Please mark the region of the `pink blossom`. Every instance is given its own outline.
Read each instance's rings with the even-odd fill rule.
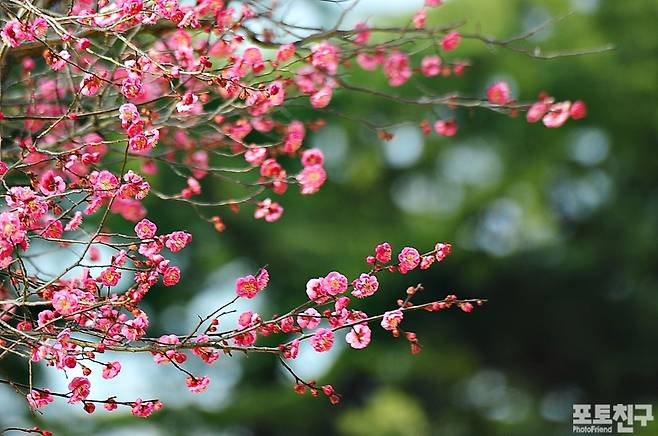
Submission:
[[[263,59],[261,51],[256,47],[250,47],[245,50],[242,57],[243,61],[249,65],[252,69],[254,73],[260,72],[264,67]]]
[[[436,133],[442,136],[454,136],[457,132],[458,127],[455,119],[450,119],[446,120],[437,120],[434,125],[434,129]]]
[[[264,161],[267,156],[267,149],[263,147],[254,147],[256,148],[251,148],[246,151],[244,156],[246,161],[251,165],[255,167],[260,166]]]
[[[358,324],[353,326],[346,336],[346,341],[352,348],[357,349],[362,349],[368,346],[371,340],[371,329],[365,324]]]
[[[542,120],[545,126],[551,128],[556,128],[560,127],[569,119],[570,113],[571,102],[567,101],[563,101],[565,102],[556,103],[550,106],[549,112],[544,116]]]
[[[185,353],[177,351],[175,348],[171,347],[169,349],[159,352],[152,352],[154,362],[157,364],[167,364],[172,362],[181,363],[185,362],[188,359]],[[169,335],[163,335],[158,338],[158,345],[173,346],[180,344],[180,339],[175,335],[171,334]]]
[[[361,45],[367,43],[370,37],[371,33],[368,26],[366,22],[356,22],[354,29],[356,32],[356,34],[354,42]]]
[[[420,29],[424,27],[425,25],[426,20],[427,16],[427,13],[425,9],[421,9],[415,13],[412,19],[414,26],[416,29]]]
[[[102,377],[105,379],[111,379],[117,376],[121,370],[121,363],[115,360],[107,363],[104,367],[102,373]]]
[[[322,299],[328,295],[324,290],[322,286],[322,278],[315,278],[311,279],[307,282],[306,289],[306,293],[310,300],[318,300]]]
[[[4,42],[11,47],[18,47],[22,42],[27,39],[27,35],[25,31],[26,30],[22,24],[16,20],[11,20],[6,23],[3,29],[0,34]]]
[[[321,315],[315,308],[310,308],[305,310],[302,314],[298,315],[297,320],[298,325],[302,328],[305,328],[310,330],[314,329],[318,327],[321,321]]]
[[[127,103],[120,106],[119,111],[119,117],[122,123],[122,128],[127,128],[132,125],[140,122],[140,116],[138,111],[135,105],[131,103]]]
[[[37,17],[32,23],[29,27],[29,35],[31,40],[38,39],[42,39],[46,36],[48,29],[48,25],[46,19],[42,17]]]
[[[311,49],[311,63],[314,67],[322,69],[331,75],[335,75],[338,65],[339,60],[338,49],[328,42],[325,41],[314,45]]]
[[[393,50],[389,55],[384,62],[384,72],[388,78],[389,85],[395,87],[400,86],[406,82],[411,76],[412,72],[410,67],[409,58],[406,54],[397,50]]]
[[[252,275],[246,275],[248,276],[238,278],[236,281],[236,293],[239,297],[246,298],[250,299],[255,297],[260,290],[258,286],[258,282],[256,278]]]
[[[55,312],[49,310],[44,310],[38,313],[38,325],[42,331],[47,332],[52,332],[54,331],[53,327],[55,326],[50,322],[58,316]]]
[[[90,174],[90,180],[93,184],[95,190],[97,195],[104,196],[110,196],[115,189],[119,187],[119,182],[116,176],[110,172],[106,170],[99,171],[95,171]]]
[[[53,294],[52,303],[54,309],[59,313],[63,315],[69,315],[77,311],[79,307],[79,300],[77,296],[67,289],[58,291]]]
[[[377,278],[373,275],[362,273],[359,278],[354,280],[352,283],[353,288],[352,295],[358,298],[362,298],[371,296],[378,290],[379,284]]]
[[[405,273],[416,268],[420,262],[420,255],[416,249],[411,247],[406,247],[399,253],[398,257],[399,263],[398,268],[401,273]]]
[[[113,266],[102,271],[98,276],[97,281],[108,287],[112,287],[117,285],[121,276],[121,272],[116,270]]]
[[[284,346],[283,355],[284,358],[289,359],[296,359],[298,355],[300,342],[298,339],[294,339],[288,346]]]
[[[194,393],[200,393],[206,390],[210,382],[210,380],[207,376],[199,377],[188,376],[186,380],[186,384],[189,390]]]
[[[259,314],[255,313],[251,311],[246,311],[239,315],[238,323],[242,328],[246,328],[254,326],[259,324],[263,321]]]
[[[448,243],[437,243],[435,246],[436,255],[436,259],[439,263],[440,262],[447,256],[451,253],[452,249],[452,245]]]
[[[199,100],[198,96],[188,91],[176,105],[177,113],[190,113]]]
[[[509,86],[505,81],[500,81],[493,84],[488,88],[487,93],[487,97],[488,101],[492,104],[499,105],[504,105],[509,102],[510,98],[510,91]]]
[[[283,147],[284,152],[291,154],[297,151],[301,146],[305,136],[305,129],[304,125],[301,121],[295,120],[288,125],[286,130],[286,134]]]
[[[331,271],[326,277],[324,277],[321,281],[322,290],[327,294],[334,296],[342,293],[346,290],[348,286],[348,282],[347,278],[343,275],[335,271]]]
[[[143,219],[137,223],[134,228],[136,235],[142,240],[146,239],[150,239],[154,237],[157,231],[157,227],[154,223],[147,219]]]
[[[278,202],[273,202],[270,198],[266,198],[266,199],[257,203],[257,207],[254,216],[257,220],[263,218],[268,222],[272,222],[276,221],[280,218],[283,213],[283,209]]]
[[[447,52],[455,50],[459,45],[461,41],[461,35],[457,32],[450,32],[442,38],[441,43],[442,48]]]
[[[386,242],[377,245],[375,249],[376,260],[382,263],[387,263],[391,260],[392,254],[392,250],[390,244]]]
[[[131,411],[132,415],[140,417],[147,417],[153,413],[155,406],[153,402],[144,402],[138,398],[133,404]]]
[[[429,77],[437,76],[441,70],[441,65],[442,61],[440,57],[435,55],[426,56],[422,59],[421,64],[421,71],[424,76]]]
[[[316,92],[311,95],[310,100],[312,106],[317,109],[320,109],[328,106],[332,98],[333,91],[332,87],[328,86],[324,86]]]
[[[70,53],[66,50],[61,50],[58,54],[54,55],[54,62],[50,65],[52,70],[57,71],[61,69],[65,66],[67,62],[66,61],[71,57]]]
[[[570,114],[572,119],[577,120],[584,118],[587,114],[587,110],[586,105],[583,101],[579,100],[576,100],[571,106],[570,110]]]
[[[219,359],[220,355],[219,351],[213,348],[207,347],[196,347],[191,349],[192,353],[198,357],[207,364],[211,364]],[[199,335],[195,341],[197,343],[202,343],[207,342],[211,339],[206,335]]]
[[[90,387],[91,385],[89,381],[86,377],[76,377],[69,383],[68,387],[72,394],[68,400],[68,403],[73,404],[78,402],[87,398],[90,392]]]
[[[143,85],[141,79],[136,76],[132,75],[122,80],[121,92],[124,96],[130,100],[135,100],[141,97],[143,97],[144,93]]]
[[[376,56],[371,55],[367,53],[359,53],[356,58],[357,62],[361,68],[367,71],[373,71],[382,63],[382,59]]]
[[[429,268],[434,262],[435,261],[435,257],[430,255],[421,256],[420,269],[425,270]]]
[[[305,150],[302,154],[301,161],[303,166],[306,167],[318,165],[322,166],[324,162],[324,153],[319,149],[315,148],[313,149],[309,149]]]
[[[238,335],[233,338],[233,342],[238,346],[243,347],[247,347],[252,345],[256,342],[257,338],[256,332],[252,331],[248,331]]]
[[[80,83],[80,94],[90,97],[98,93],[102,85],[102,82],[99,76],[97,75],[86,73]]]
[[[425,5],[431,7],[438,7],[442,5],[443,4],[443,0],[425,0]]]
[[[66,184],[61,176],[56,175],[54,171],[49,170],[41,175],[39,185],[39,189],[43,194],[48,196],[53,195],[64,192],[66,188]]]
[[[165,286],[173,286],[177,284],[180,280],[180,268],[173,266],[175,267],[169,267],[164,271],[162,279]]]
[[[42,390],[32,390],[27,396],[27,400],[29,404],[32,408],[41,408],[46,406],[54,401],[53,397],[48,389],[44,389]]]
[[[263,290],[268,284],[269,282],[269,273],[266,268],[262,268],[256,277],[257,285],[259,291]]]
[[[276,54],[276,58],[278,62],[284,62],[290,60],[294,54],[296,49],[294,44],[284,44],[279,47]]]
[[[312,194],[317,192],[326,180],[326,173],[323,167],[319,165],[305,167],[302,171],[296,178],[301,186],[301,194]]]
[[[0,215],[0,238],[1,238],[11,243],[11,245],[18,244],[24,241],[27,233],[25,227],[21,222],[17,212],[2,212]]]
[[[398,325],[402,321],[403,317],[403,312],[398,309],[397,310],[385,312],[381,321],[381,326],[386,330],[392,331],[397,329]]]
[[[324,328],[319,328],[314,334],[311,338],[311,344],[314,350],[318,352],[324,352],[328,351],[332,348],[334,340],[334,334],[331,330]]]
[[[175,231],[170,234],[165,236],[165,245],[169,250],[173,252],[177,252],[183,249],[188,243],[192,241],[192,235],[186,232],[182,231]]]
[[[550,108],[552,102],[552,98],[541,98],[540,100],[532,104],[527,113],[526,117],[528,122],[533,123],[538,121],[543,118]]]

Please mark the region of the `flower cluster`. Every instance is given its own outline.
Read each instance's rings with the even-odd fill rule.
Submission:
[[[428,10],[442,5],[442,0],[427,0],[406,26],[391,28],[359,22],[351,29],[318,30],[305,37],[276,13],[277,6],[261,1],[161,0],[72,1],[65,12],[57,2],[26,3],[18,0],[5,4],[0,12],[3,105],[0,114],[2,132],[0,226],[0,360],[12,354],[65,372],[74,369],[82,375],[70,378],[67,393],[1,379],[24,395],[29,406],[42,409],[59,397],[94,414],[98,403],[109,412],[123,406],[142,418],[164,407],[159,400],[96,398],[89,375],[96,370],[106,381],[121,377],[123,352],[148,352],[156,364],[168,365],[184,374],[184,384],[195,394],[209,389],[210,378],[187,371],[186,362],[192,356],[210,365],[233,351],[275,353],[293,376],[297,393],[323,394],[334,404],[341,399],[332,386],[300,379],[285,362],[297,357],[304,341],[316,352],[326,352],[343,339],[354,349],[365,349],[377,335],[376,326],[408,341],[414,354],[421,350],[416,333],[402,330],[403,318],[413,310],[434,311],[455,307],[470,313],[482,300],[459,300],[453,295],[417,304],[411,302],[423,287],[410,287],[385,314],[366,314],[369,299],[392,295],[382,285],[384,273],[408,274],[442,261],[451,251],[451,244],[439,243],[427,254],[407,246],[394,253],[389,243],[380,243],[366,260],[370,269],[350,278],[335,270],[307,282],[305,303],[281,315],[242,312],[236,325],[224,327],[219,320],[236,299],[255,299],[269,285],[268,269],[236,279],[235,299],[208,313],[191,332],[149,336],[149,318],[141,303],[154,286],[175,287],[184,275],[174,255],[193,241],[187,230],[158,231],[166,226],[146,210],[150,201],[167,201],[182,205],[221,232],[227,228],[218,211],[237,214],[247,205],[252,216],[272,224],[283,217],[283,194],[295,184],[301,195],[317,194],[327,179],[324,153],[332,144],[309,148],[309,136],[328,125],[325,117],[337,114],[330,106],[342,91],[427,107],[428,119],[419,122],[424,133],[450,137],[458,134],[457,113],[431,121],[437,104],[455,112],[464,107],[478,107],[513,117],[527,111],[526,119],[553,128],[587,116],[584,102],[557,101],[544,92],[536,102],[525,103],[514,97],[507,82],[495,82],[483,96],[461,97],[464,93],[419,95],[415,81],[465,74],[472,65],[468,60],[455,58],[465,40],[483,40],[479,35],[460,32],[459,26],[427,27]],[[381,74],[387,84],[384,91],[351,81],[356,68]],[[40,251],[34,245],[72,256],[58,258],[59,271],[42,268]],[[277,346],[260,345],[263,336],[275,337]],[[409,43],[422,41],[419,51],[408,52]],[[410,92],[404,100],[394,93],[401,87]],[[375,127],[382,139],[392,138],[384,128]]]

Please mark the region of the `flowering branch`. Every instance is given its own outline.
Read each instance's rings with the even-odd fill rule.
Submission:
[[[452,295],[418,304],[412,301],[424,288],[412,285],[386,313],[370,315],[353,304],[379,293],[380,274],[425,269],[449,255],[452,246],[441,242],[426,254],[405,246],[394,259],[390,245],[381,243],[367,260],[371,269],[352,280],[335,271],[307,282],[307,300],[284,314],[265,317],[249,311],[240,314],[238,325],[224,326],[222,319],[239,299],[252,299],[268,285],[268,269],[236,280],[236,296],[200,318],[192,331],[148,337],[149,318],[139,305],[154,285],[176,286],[182,271],[166,257],[193,242],[187,230],[162,233],[147,210],[147,198],[182,203],[221,233],[226,227],[220,215],[250,209],[254,218],[272,222],[282,219],[283,206],[275,199],[292,185],[304,195],[316,194],[327,180],[322,151],[305,147],[306,135],[327,125],[322,115],[352,116],[329,107],[336,92],[367,94],[400,104],[486,109],[514,117],[525,111],[527,120],[554,128],[587,115],[584,102],[557,101],[546,93],[529,102],[514,98],[506,82],[492,83],[483,97],[454,92],[433,96],[417,79],[467,74],[473,64],[453,57],[465,38],[543,59],[603,52],[609,48],[545,53],[522,45],[537,29],[503,40],[459,30],[463,23],[428,28],[425,23],[428,8],[441,6],[441,0],[429,0],[405,27],[380,27],[361,22],[349,29],[342,25],[355,4],[346,8],[332,28],[315,28],[289,24],[268,1],[88,0],[31,2],[12,0],[0,3],[0,187],[5,198],[0,207],[0,360],[12,357],[27,362],[29,383],[0,379],[25,398],[31,408],[42,408],[59,396],[93,414],[97,403],[110,411],[124,405],[136,416],[147,416],[163,406],[159,400],[90,399],[92,371],[100,371],[104,379],[114,379],[122,370],[121,361],[104,359],[105,353],[150,353],[156,364],[168,364],[182,373],[191,392],[206,390],[210,378],[192,374],[185,365],[190,354],[211,365],[223,354],[260,352],[274,354],[295,379],[296,392],[324,393],[334,404],[341,399],[331,386],[300,379],[286,361],[295,358],[305,340],[317,353],[329,350],[341,331],[352,348],[361,350],[370,344],[373,323],[408,341],[414,354],[421,350],[417,335],[401,328],[406,313],[457,308],[469,313],[486,300],[460,299]],[[62,371],[79,370],[64,393],[33,386],[31,364],[39,362]],[[391,88],[405,86],[406,97],[354,82],[355,70],[382,71]],[[417,121],[426,135],[456,136],[458,127],[454,117]],[[43,264],[43,256],[54,251],[71,254],[74,260],[51,273]],[[288,108],[311,106],[303,120],[294,118]],[[367,120],[357,120],[390,140],[391,133]],[[258,345],[259,336],[276,336],[278,346]],[[119,230],[128,222],[134,225],[134,234]],[[156,175],[167,183],[152,187]],[[37,428],[18,431],[49,434]],[[128,287],[119,283],[128,276]]]

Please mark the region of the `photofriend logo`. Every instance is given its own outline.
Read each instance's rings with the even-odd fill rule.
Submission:
[[[652,412],[652,405],[644,404],[574,404],[572,422],[573,433],[587,434],[634,434],[634,426],[637,422],[641,427],[646,427],[649,422],[654,420]]]

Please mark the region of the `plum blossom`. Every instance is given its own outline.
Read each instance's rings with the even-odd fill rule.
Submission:
[[[454,136],[457,132],[457,123],[455,119],[450,119],[446,120],[437,120],[434,125],[434,129],[436,133],[442,136],[449,136],[447,137]]]
[[[194,393],[200,393],[206,390],[210,382],[210,380],[207,376],[199,377],[188,376],[186,379],[186,384],[189,390]]]
[[[322,289],[326,294],[334,296],[342,293],[346,290],[348,286],[348,282],[347,278],[343,275],[335,271],[333,271],[321,280],[321,285]]]
[[[114,360],[107,363],[104,367],[102,373],[102,377],[105,379],[111,379],[117,376],[121,370],[121,365],[119,361]]]
[[[388,77],[389,85],[395,87],[400,86],[406,82],[411,76],[412,72],[408,55],[398,50],[393,50],[386,59],[384,63],[384,71],[387,77]]]
[[[378,280],[374,275],[370,275],[366,273],[362,273],[359,278],[355,279],[352,283],[353,288],[352,295],[358,298],[363,298],[371,296],[378,290],[379,286]]]
[[[157,227],[154,223],[147,219],[143,219],[137,223],[134,228],[136,235],[142,240],[146,239],[150,239],[154,237],[157,231]]]
[[[64,289],[59,291],[55,292],[52,299],[52,304],[54,309],[59,313],[63,315],[69,315],[77,311],[79,307],[79,300],[78,296],[69,290]]]
[[[425,9],[421,9],[415,13],[412,19],[414,26],[416,29],[420,29],[424,27],[425,25],[426,20],[427,16],[427,12]]]
[[[318,166],[322,166],[324,162],[324,153],[319,149],[315,148],[313,149],[309,149],[305,150],[302,154],[301,161],[303,166],[306,167]]]
[[[548,114],[544,115],[542,119],[543,123],[546,127],[553,128],[561,127],[568,119],[570,115],[571,102],[567,101],[558,103],[552,104],[548,110]]]
[[[397,309],[397,310],[385,312],[381,321],[381,326],[386,330],[392,331],[397,329],[399,324],[403,318],[403,314],[401,310]]]
[[[587,110],[586,105],[583,101],[579,100],[576,101],[572,103],[570,110],[570,115],[572,119],[577,120],[584,118],[587,114]]]
[[[192,241],[192,235],[184,231],[176,231],[165,236],[165,245],[169,250],[173,252],[177,252],[183,249],[186,245]]]
[[[315,67],[323,70],[331,75],[335,75],[337,70],[339,59],[338,50],[335,46],[328,42],[325,41],[314,45],[311,49],[311,64]]]
[[[310,308],[305,310],[302,314],[298,315],[297,320],[298,325],[302,328],[306,328],[307,329],[312,330],[318,327],[322,319],[320,314],[315,308]]]
[[[376,259],[378,261],[381,263],[387,263],[391,260],[392,254],[392,249],[389,243],[385,242],[377,245],[375,249]]]
[[[111,267],[102,271],[97,278],[97,282],[101,283],[106,286],[112,287],[117,285],[122,275],[120,271],[113,267]]]
[[[71,392],[71,395],[68,400],[68,403],[73,404],[85,399],[89,396],[91,383],[89,381],[86,377],[76,377],[69,383],[68,387]]]
[[[487,97],[488,101],[492,104],[499,105],[504,105],[509,102],[510,98],[510,92],[509,85],[505,81],[500,81],[493,84],[488,88],[487,93]]]
[[[357,349],[362,349],[368,346],[371,340],[371,330],[366,323],[353,326],[346,336],[346,341],[352,348]]]
[[[399,263],[398,268],[401,273],[405,273],[418,267],[420,260],[420,255],[416,249],[411,247],[406,247],[399,253],[398,257]]]
[[[240,297],[250,299],[254,297],[267,286],[269,275],[264,267],[259,273],[257,277],[250,275],[236,279],[236,294]]]
[[[283,208],[278,202],[273,202],[270,198],[266,198],[266,199],[257,203],[257,207],[254,216],[257,220],[263,218],[268,222],[272,222],[276,221],[280,218],[283,213]]]
[[[102,85],[102,80],[98,75],[94,74],[86,73],[83,78],[80,84],[80,93],[85,96],[89,97],[93,96],[98,93]]]
[[[168,267],[163,273],[163,278],[162,278],[164,286],[173,286],[177,284],[180,280],[181,276],[179,267]]]
[[[191,350],[193,355],[194,354],[207,364],[211,364],[219,359],[220,355],[219,351],[213,348],[207,347],[196,347]],[[211,339],[206,335],[199,335],[195,341],[197,343],[202,343],[207,342]]]
[[[153,413],[155,409],[155,404],[152,402],[145,402],[138,398],[134,403],[131,409],[132,415],[140,417],[147,417]]]
[[[426,56],[422,59],[421,64],[421,72],[424,76],[429,77],[437,76],[441,71],[441,65],[442,61],[440,57],[435,55],[429,55],[431,56]]]
[[[27,400],[30,406],[35,409],[44,407],[53,402],[54,398],[53,397],[48,389],[38,390],[33,389],[27,396]]]
[[[306,195],[316,193],[324,183],[327,177],[326,173],[323,167],[319,165],[314,165],[310,166],[306,166],[296,178],[301,186],[301,193]]]
[[[461,41],[461,35],[457,32],[450,32],[442,38],[441,43],[442,48],[447,52],[455,50],[459,45]]]
[[[319,328],[314,334],[311,338],[311,345],[316,352],[324,352],[328,351],[332,348],[334,340],[334,334],[331,330],[324,328]]]
[[[177,112],[186,114],[191,112],[199,100],[199,97],[193,93],[187,92],[182,98],[176,105]]]

